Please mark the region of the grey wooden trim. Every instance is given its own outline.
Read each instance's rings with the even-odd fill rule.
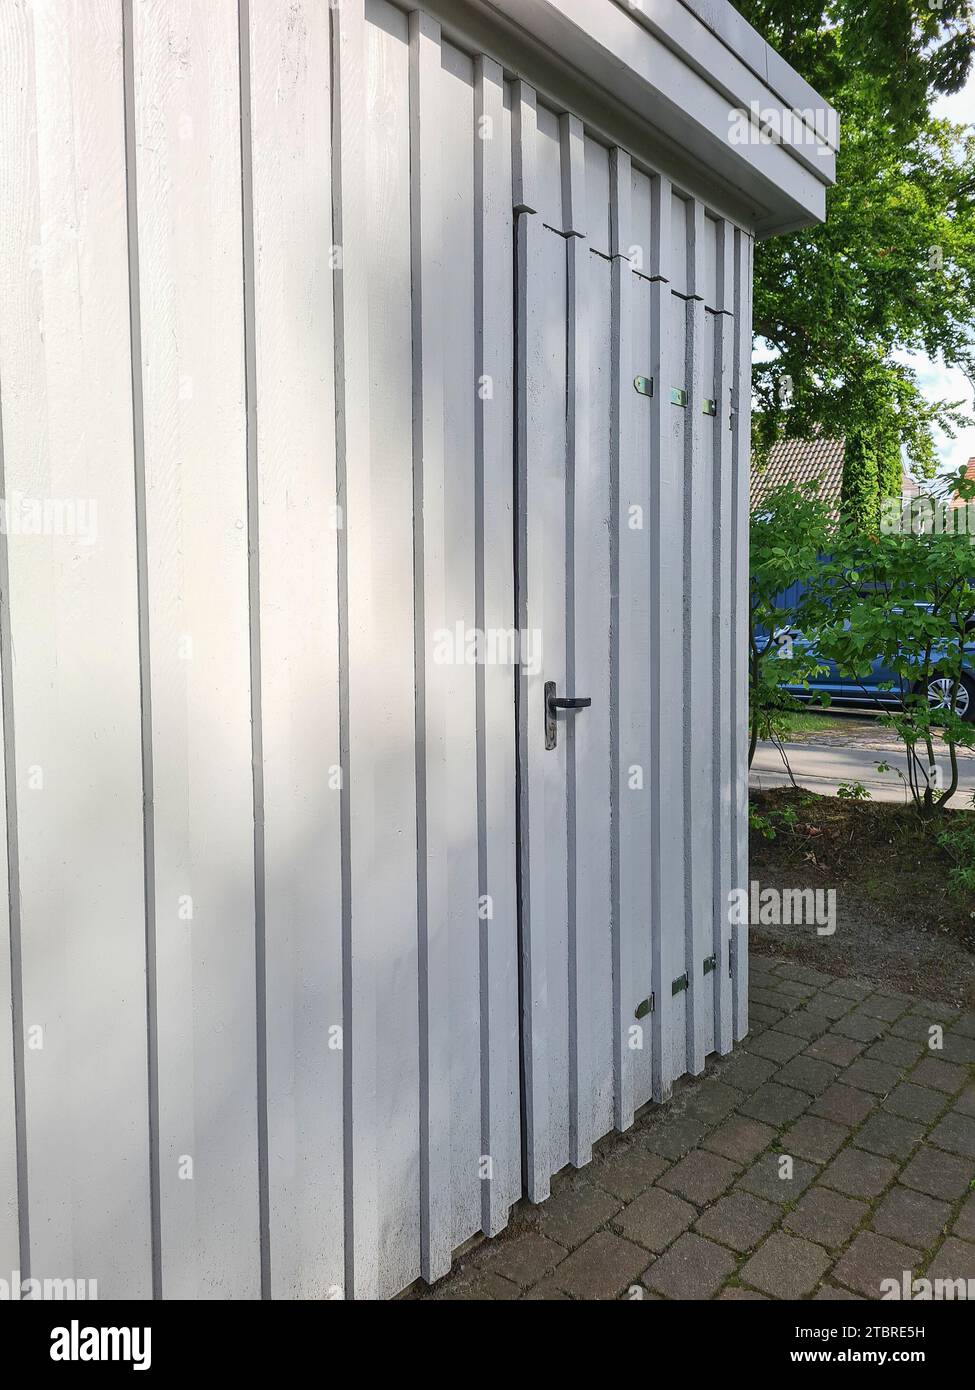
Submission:
[[[629,1047],[630,1031],[635,1022],[630,1001],[635,981],[629,934],[623,924],[621,869],[621,817],[626,791],[626,762],[623,742],[621,677],[623,657],[621,594],[622,547],[627,500],[622,491],[623,462],[632,433],[632,360],[628,350],[632,287],[630,263],[624,252],[632,242],[631,169],[629,154],[617,147],[610,150],[611,247],[612,251],[611,366],[610,484],[611,488],[610,529],[611,561],[611,707],[610,716],[611,778],[611,915],[613,978],[613,1010],[614,1122],[617,1129],[625,1130],[633,1124],[634,1106],[633,1050]]]
[[[513,210],[518,213],[535,213],[539,207],[536,135],[537,129],[536,95],[534,90],[521,80],[512,83],[511,96],[512,126],[512,190]]]
[[[748,697],[749,497],[751,410],[752,294],[752,240],[745,232],[735,231],[735,336],[734,381],[736,412],[733,448],[733,586],[732,609],[735,625],[732,720],[734,744],[733,771],[734,838],[733,853],[734,888],[748,890]],[[740,924],[732,929],[734,1040],[744,1038],[748,1028],[748,927]]]
[[[687,283],[690,297],[684,310],[687,323],[687,398],[683,469],[685,510],[684,521],[684,712],[687,720],[684,747],[685,967],[689,983],[686,993],[687,1065],[692,1074],[701,1074],[713,1035],[713,987],[703,972],[703,961],[711,952],[712,870],[713,861],[711,788],[713,775],[711,733],[713,671],[710,624],[702,620],[712,604],[713,533],[711,461],[705,449],[705,432],[711,421],[703,414],[702,401],[712,390],[705,387],[706,309],[703,296],[705,275],[705,211],[698,199],[687,205]]]
[[[674,1078],[674,1018],[679,1012],[670,988],[677,975],[673,924],[684,922],[683,665],[682,651],[683,591],[683,461],[674,448],[669,386],[683,376],[683,360],[675,356],[674,317],[685,308],[672,294],[668,280],[661,278],[652,283],[651,373],[662,389],[653,397],[651,420],[651,604],[650,648],[655,697],[651,704],[651,765],[653,769],[651,823],[651,901],[653,944],[653,979],[656,1002],[653,1018],[653,1099],[662,1100],[669,1094]],[[659,276],[671,267],[671,182],[661,176],[652,187],[652,264]],[[679,948],[683,958],[683,936]]]
[[[565,216],[567,271],[566,298],[567,333],[566,510],[567,602],[566,627],[566,689],[577,691],[576,627],[581,587],[591,582],[578,566],[577,537],[593,526],[594,518],[583,506],[576,518],[576,477],[582,481],[589,473],[589,328],[587,298],[589,249],[581,229],[586,202],[585,169],[582,124],[576,117],[561,117],[563,204]],[[587,944],[592,925],[578,904],[586,902],[585,862],[575,841],[581,826],[586,850],[598,828],[589,828],[588,813],[594,809],[591,796],[585,794],[585,805],[580,804],[579,787],[589,793],[577,769],[575,720],[568,730],[567,768],[568,950],[569,1034],[570,1059],[569,1144],[571,1163],[582,1168],[592,1157],[592,1096],[593,1074],[590,975]]]
[[[583,124],[578,117],[564,113],[560,118],[560,128],[562,163],[563,232],[567,235],[578,237],[586,237],[586,182],[584,136]]]
[[[531,871],[534,839],[542,839],[545,825],[533,823],[530,790],[533,742],[529,723],[536,711],[526,665],[519,664],[516,677],[519,684],[518,756],[519,764],[521,972],[522,976],[523,1077],[527,1196],[533,1201],[542,1201],[549,1195],[551,1179],[548,1058],[545,1003],[547,995],[545,907],[540,885]],[[543,252],[542,237],[551,236],[535,213],[519,212],[515,226],[516,248],[516,437],[515,442],[518,594],[517,599],[517,627],[524,632],[538,625],[528,605],[529,565],[528,526],[532,463],[538,444],[533,426],[535,381],[542,348],[539,339],[539,266]],[[519,140],[512,122],[513,142]]]
[[[475,60],[475,271],[476,291],[475,370],[479,382],[491,380],[492,393],[478,392],[475,421],[478,564],[478,626],[483,630],[508,628],[514,611],[512,400],[513,273],[510,150],[504,139],[504,89],[502,68],[487,57]],[[494,918],[481,924],[482,1152],[491,1162],[491,1176],[482,1180],[482,1231],[493,1236],[507,1223],[509,1209],[521,1192],[521,1138],[518,1109],[517,906],[513,812],[515,799],[514,672],[509,666],[481,664],[477,667],[479,700],[479,773],[483,821],[479,838],[479,895],[490,895]],[[490,120],[491,138],[478,138],[483,119]]]
[[[346,521],[340,541],[341,666],[347,686],[340,705],[343,779],[343,1030],[346,1245],[346,1294],[360,1298],[377,1298],[379,1290],[379,1234],[376,1095],[377,1086],[375,965],[373,954],[361,940],[358,921],[373,872],[368,794],[375,776],[371,735],[356,719],[370,665],[369,637],[353,619],[352,602],[364,603],[371,589],[369,524],[370,478],[364,463],[370,456],[368,289],[365,240],[368,212],[366,192],[366,0],[348,0],[332,11],[333,117],[333,235],[342,252],[342,270],[335,280],[335,367],[338,500]],[[373,930],[364,912],[361,932]]]
[[[451,1255],[450,1066],[449,1014],[441,1004],[449,995],[447,865],[451,819],[461,809],[448,806],[446,734],[447,705],[446,668],[433,659],[434,634],[447,626],[443,365],[442,164],[440,145],[442,115],[439,100],[441,66],[440,25],[421,10],[409,15],[410,73],[410,188],[412,235],[414,545],[415,561],[416,773],[420,1046],[420,1227],[422,1276],[432,1283],[449,1271]]]

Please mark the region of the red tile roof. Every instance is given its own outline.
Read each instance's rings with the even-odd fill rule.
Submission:
[[[975,457],[969,459],[964,472],[964,479],[970,481],[975,481]],[[949,504],[952,508],[964,507],[968,507],[968,499],[952,496],[951,500]]]
[[[751,471],[751,502],[753,506],[760,502],[775,488],[787,482],[799,484],[812,479],[820,479],[820,495],[823,500],[838,506],[841,494],[845,446],[843,439],[814,438],[810,439],[784,439],[774,445],[764,466],[759,468],[753,463]]]
[[[775,488],[787,482],[800,484],[816,477],[820,480],[820,497],[838,511],[841,496],[845,443],[842,439],[784,439],[772,447],[766,465],[760,469],[753,461],[751,472],[751,506],[758,504]],[[905,472],[903,476],[902,497],[914,497],[920,495],[923,489],[911,475]],[[965,477],[975,482],[975,457],[971,457],[965,467]],[[967,501],[956,497],[949,501],[950,507],[967,506]]]

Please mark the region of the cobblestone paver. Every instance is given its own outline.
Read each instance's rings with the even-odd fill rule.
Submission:
[[[556,1175],[549,1200],[538,1206],[518,1204],[505,1231],[458,1257],[450,1274],[431,1289],[415,1287],[407,1296],[446,1299],[877,1299],[884,1279],[975,1280],[975,1016],[901,994],[866,980],[834,979],[806,967],[764,957],[751,961],[751,1030],[729,1058],[712,1058],[704,1076],[679,1083],[668,1103],[644,1107],[629,1132],[605,1137],[588,1167]]]

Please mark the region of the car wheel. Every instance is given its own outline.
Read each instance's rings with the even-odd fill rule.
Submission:
[[[938,675],[933,677],[927,682],[926,692],[929,705],[932,711],[945,710],[949,707],[954,680],[951,676]],[[962,674],[959,681],[955,701],[955,711],[959,717],[967,722],[975,722],[975,683],[969,676]],[[924,693],[923,685],[917,692]]]

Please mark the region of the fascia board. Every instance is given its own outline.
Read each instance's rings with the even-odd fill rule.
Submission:
[[[810,153],[808,162],[795,158],[795,149],[783,143],[731,143],[729,114],[740,104],[728,102],[726,73],[706,77],[635,17],[635,13],[608,0],[491,0],[491,8],[516,20],[628,108],[653,125],[726,180],[750,191],[760,187],[759,199],[772,218],[817,220],[820,201],[813,188],[834,182],[836,165],[831,153],[819,159]],[[750,75],[752,98],[772,102],[774,97]],[[662,0],[673,14],[683,9],[678,0]],[[733,56],[719,44],[724,66]],[[738,63],[739,78],[747,69]]]
[[[834,137],[838,134],[839,121],[836,113],[804,78],[770,45],[756,31],[727,0],[680,0],[680,4],[700,20],[776,94],[791,108],[800,110],[823,107],[830,116],[830,132]],[[646,8],[649,0],[634,0],[635,8]],[[831,139],[834,152],[838,147],[838,139]]]
[[[684,0],[614,0],[618,7],[652,33],[726,96],[732,106],[747,110],[754,101],[762,109],[782,109],[799,116],[803,131],[802,141],[785,145],[791,154],[817,174],[823,172],[825,182],[834,182],[835,154],[838,147],[838,118],[835,111],[723,0],[723,16],[734,15],[764,51],[758,64],[752,43],[741,53],[701,19]],[[807,112],[813,116],[812,122],[804,118]]]

